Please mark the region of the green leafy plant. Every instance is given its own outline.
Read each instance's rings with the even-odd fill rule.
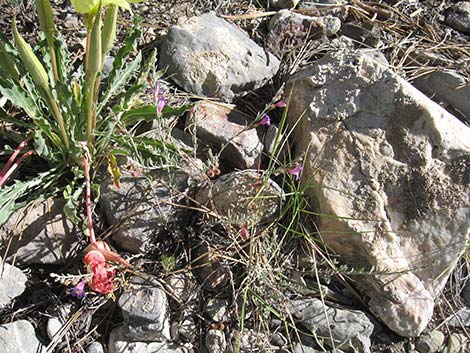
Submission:
[[[98,166],[107,161],[114,181],[118,186],[120,172],[116,157],[122,155],[134,157],[142,163],[150,158],[153,164],[162,164],[162,159],[167,157],[168,153],[179,152],[176,148],[158,137],[153,139],[133,133],[137,125],[156,119],[160,121],[183,114],[189,107],[175,109],[166,106],[158,81],[164,72],[154,72],[156,57],[154,53],[144,60],[142,54],[134,49],[142,33],[135,27],[115,55],[112,70],[106,79],[102,78],[103,61],[112,48],[115,39],[119,7],[130,11],[130,4],[137,0],[81,0],[72,1],[75,10],[82,14],[87,33],[85,55],[82,63],[79,67],[69,60],[71,56],[62,38],[56,29],[49,0],[35,0],[42,36],[40,42],[32,48],[20,34],[14,17],[12,26],[13,44],[0,32],[0,92],[13,106],[22,110],[25,114],[9,114],[8,110],[0,109],[0,120],[13,125],[16,130],[28,137],[1,172],[0,197],[0,224],[4,223],[13,211],[25,205],[27,201],[62,193],[67,201],[65,212],[72,221],[78,222],[77,205],[83,198],[83,186],[84,172],[82,162],[85,155],[90,158],[91,170],[95,173]],[[6,185],[6,180],[21,163],[32,154],[45,168],[27,180],[17,180]],[[139,97],[144,96],[150,82],[158,87],[153,102],[145,103]],[[14,159],[27,144],[30,148],[13,163]]]

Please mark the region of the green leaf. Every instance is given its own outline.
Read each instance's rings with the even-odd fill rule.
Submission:
[[[122,114],[121,121],[127,126],[133,125],[139,122],[147,122],[152,120],[157,117],[157,110],[155,106],[151,105],[147,105],[129,110]]]
[[[40,116],[40,112],[35,102],[31,96],[22,88],[14,82],[10,80],[0,81],[0,93],[4,96],[11,101],[12,104],[24,110],[28,116],[34,119]]]
[[[126,62],[129,55],[134,49],[136,41],[141,37],[141,30],[135,29],[125,41],[124,46],[120,48],[116,55],[113,63],[113,67],[108,78],[107,87],[103,94],[97,110],[98,115],[106,105],[111,97],[117,94],[128,83],[131,78],[133,73],[138,69],[142,57],[140,52],[134,61],[130,65]]]
[[[105,107],[109,100],[111,98],[125,88],[125,87],[133,76],[134,72],[136,72],[140,66],[142,55],[139,51],[139,53],[133,62],[129,65],[125,65],[124,68],[118,71],[118,74],[108,81],[108,86],[100,102],[97,114],[99,114],[104,107]]]

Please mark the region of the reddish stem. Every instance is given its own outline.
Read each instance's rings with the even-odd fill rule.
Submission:
[[[9,159],[0,173],[0,178],[3,178],[6,173],[11,166],[14,160],[22,149],[24,148],[29,140],[29,138],[27,138],[27,139],[21,142],[15,150],[13,154],[11,155]]]
[[[25,159],[34,153],[34,150],[30,150],[25,153],[12,165],[11,166],[10,160],[13,162],[13,160],[11,157],[6,166],[4,166],[9,168],[10,169],[4,168],[2,171],[0,175],[0,186],[1,188],[8,178],[24,160]],[[16,151],[15,152],[17,155]]]
[[[86,192],[86,208],[88,224],[90,237],[90,242],[95,244],[96,240],[95,235],[93,227],[92,215],[91,206],[91,190],[90,186],[89,167],[89,162],[88,155],[83,156],[83,162],[85,174]]]

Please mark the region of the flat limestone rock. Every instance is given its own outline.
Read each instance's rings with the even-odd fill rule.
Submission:
[[[288,116],[291,126],[298,122],[294,135],[297,153],[304,156],[303,182],[312,177],[313,182],[307,193],[318,215],[316,222],[325,244],[353,269],[371,272],[354,278],[372,312],[394,331],[403,336],[418,336],[428,324],[433,312],[434,300],[443,288],[449,275],[468,242],[470,223],[469,192],[470,158],[470,129],[407,82],[369,55],[341,51],[324,57],[318,63],[293,76],[285,89],[291,100]]]
[[[161,68],[168,67],[167,74],[179,85],[189,92],[197,95],[222,99],[230,102],[234,97],[245,94],[262,86],[275,75],[279,67],[279,60],[252,41],[241,29],[210,12],[197,17],[193,17],[181,22],[179,26],[172,26],[162,44],[160,63]]]

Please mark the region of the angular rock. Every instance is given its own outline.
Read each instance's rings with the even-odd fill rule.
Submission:
[[[262,86],[277,73],[279,65],[279,60],[252,41],[247,34],[234,25],[217,16],[212,12],[188,19],[179,25],[170,28],[161,48],[160,66],[163,68],[168,67],[167,74],[179,85],[189,92],[199,96],[212,97],[230,101],[236,96],[245,94]]]
[[[448,348],[448,353],[465,353],[470,351],[470,342],[468,338],[467,338],[465,334],[456,333],[452,333],[447,344]]]
[[[298,4],[300,0],[267,0],[267,6],[274,8],[282,9],[293,8]]]
[[[269,31],[268,38],[268,43],[274,52],[279,55],[290,51],[303,45],[306,40],[317,40],[331,36],[338,32],[341,27],[341,23],[340,19],[331,16],[319,17],[315,17],[307,16],[286,10],[281,10],[271,18],[268,27]]]
[[[208,330],[205,336],[205,345],[207,349],[208,353],[222,353],[226,352],[227,346],[226,338],[224,332],[219,330]]]
[[[8,255],[12,258],[16,253],[16,262],[22,264],[60,264],[76,255],[78,251],[78,240],[77,235],[78,231],[68,219],[64,211],[64,207],[66,203],[63,199],[50,199],[37,203],[32,207],[28,207],[21,209],[14,213],[4,225],[0,229],[0,236],[4,242],[13,239]]]
[[[378,26],[373,27],[369,29],[364,26],[359,25],[351,23],[345,23],[341,25],[341,33],[342,35],[352,39],[357,42],[362,43],[369,47],[376,48],[382,45],[382,42],[379,36],[380,30]]]
[[[3,260],[0,256],[0,314],[3,309],[10,301],[23,293],[26,287],[27,278],[25,274],[18,268],[7,263],[3,264]]]
[[[127,325],[125,337],[130,341],[145,341],[166,340],[170,340],[170,330],[168,304],[167,298],[165,292],[159,288],[158,284],[151,281],[145,281],[140,278],[136,277],[130,280],[130,286],[123,292],[118,301],[118,305],[121,309],[124,321]]]
[[[328,15],[339,16],[343,19],[347,17],[348,11],[347,9],[348,1],[344,0],[318,0],[314,1],[306,0],[301,0],[297,7],[297,8],[303,12],[305,12],[309,15],[318,16],[323,16]]]
[[[452,71],[434,71],[430,73],[419,77],[413,81],[413,85],[432,99],[438,103],[444,103],[447,111],[451,112],[462,121],[468,125],[470,125],[470,100],[467,98],[470,97],[470,87],[464,77]]]
[[[155,180],[151,183],[147,177],[141,176],[133,176],[130,172],[123,170],[120,182],[120,188],[116,187],[111,181],[109,177],[103,178],[101,185],[101,192],[100,203],[108,221],[112,225],[120,224],[113,233],[113,240],[123,249],[135,253],[148,250],[156,239],[170,230],[174,231],[180,225],[183,213],[181,208],[171,207],[168,203],[178,204],[183,198],[179,193],[172,191],[172,187],[181,192],[186,192],[193,175],[189,172],[181,170],[172,171],[158,170],[152,172],[151,177]]]
[[[253,120],[252,118],[242,113],[224,106],[202,101],[195,105],[195,108],[186,121],[186,127],[191,130],[195,129],[198,138],[208,145],[215,151],[219,151],[223,149],[220,157],[223,164],[231,168],[245,169],[255,167],[260,156],[263,148],[257,129],[249,127]]]
[[[219,178],[213,181],[212,185],[199,191],[195,197],[196,201],[200,204],[208,207],[224,219],[226,219],[233,225],[252,225],[256,224],[260,225],[268,223],[272,221],[277,217],[282,197],[282,190],[275,182],[270,179],[265,180],[265,178],[255,170],[244,170],[223,175]]]
[[[454,327],[470,327],[470,308],[466,307],[464,307],[458,311],[454,314],[446,321],[447,325]]]
[[[307,193],[318,215],[316,223],[326,245],[351,267],[372,270],[371,274],[356,277],[357,286],[363,291],[371,311],[393,330],[403,336],[417,336],[424,330],[432,315],[435,298],[443,288],[449,275],[467,243],[470,225],[469,190],[470,160],[470,129],[408,83],[368,55],[348,52],[338,52],[324,57],[316,64],[295,75],[287,85],[286,92],[292,96],[288,117],[292,126],[303,115],[295,131],[296,152],[300,155],[308,150],[310,154],[305,156],[303,178],[312,178],[314,185]]]
[[[97,342],[95,341],[86,348],[86,353],[105,353],[103,345],[99,342]]]
[[[333,307],[325,306],[323,302],[319,299],[313,298],[296,300],[290,303],[290,311],[294,317],[300,321],[312,334],[325,338],[325,343],[332,346],[331,337],[334,341],[334,346],[339,349],[344,349],[346,348],[365,353],[370,352],[370,337],[374,329],[374,325],[370,320],[363,312],[355,310],[345,310]]]
[[[187,305],[193,302],[197,303],[199,298],[200,294],[199,286],[194,275],[190,272],[181,273],[173,274],[166,280],[167,288],[171,295],[170,298],[174,299],[179,303]]]
[[[225,286],[231,277],[231,273],[228,267],[225,266],[221,263],[220,254],[208,245],[204,244],[199,246],[194,253],[194,272],[206,290],[215,291],[220,289]]]
[[[204,311],[210,319],[214,322],[228,322],[230,317],[229,316],[229,305],[228,300],[224,299],[213,298],[208,300]]]
[[[46,352],[45,346],[41,344],[36,336],[34,328],[31,323],[25,320],[20,320],[8,324],[0,325],[0,352],[11,353],[41,353]]]
[[[445,20],[446,24],[455,29],[463,33],[470,33],[470,3],[467,1],[461,1],[454,4],[448,9],[446,10],[445,15]]]
[[[152,341],[152,340],[148,342],[127,340],[128,333],[124,327],[119,327],[112,330],[110,334],[108,346],[109,353],[156,353],[154,352],[163,353],[186,353],[186,350],[181,346],[172,343],[166,342],[156,342]]]
[[[462,290],[462,291],[461,295],[464,301],[466,306],[469,307],[470,307],[470,281],[467,280],[467,283]]]
[[[421,353],[436,353],[440,349],[444,342],[446,336],[442,332],[438,331],[433,331],[429,333],[418,338],[416,342],[416,350]]]

